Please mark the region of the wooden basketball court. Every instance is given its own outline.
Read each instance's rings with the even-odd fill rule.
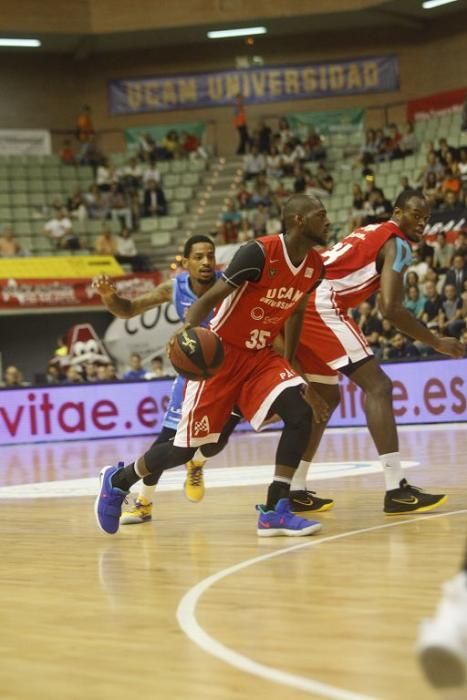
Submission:
[[[429,700],[436,697],[419,672],[413,651],[419,620],[432,611],[442,581],[455,573],[461,562],[467,528],[467,437],[464,425],[406,427],[400,433],[403,459],[413,464],[404,472],[411,483],[450,495],[448,503],[432,515],[389,518],[382,514],[383,475],[375,470],[376,453],[365,429],[328,430],[318,457],[318,481],[308,483],[321,495],[336,498],[334,511],[321,515],[322,534],[307,538],[257,538],[254,504],[263,501],[278,434],[235,435],[226,451],[206,468],[208,491],[199,505],[187,502],[181,489],[184,474],[172,472],[157,494],[155,519],[150,523],[123,527],[115,537],[102,534],[94,524],[93,503],[98,482],[93,479],[103,464],[141,454],[150,441],[139,439],[0,448],[2,463],[0,486],[1,619],[0,690],[1,700],[128,700],[133,697],[190,700],[234,700],[298,698],[349,700]]]

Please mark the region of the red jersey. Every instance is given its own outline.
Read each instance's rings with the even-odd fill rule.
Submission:
[[[322,276],[323,265],[320,254],[312,249],[298,267],[294,266],[288,255],[283,234],[263,237],[241,247],[222,276],[230,284],[237,287],[236,291],[224,300],[211,321],[210,326],[222,339],[233,345],[244,349],[257,350],[270,346],[283,327],[286,320],[292,314],[304,295],[312,291]]]
[[[380,277],[376,264],[378,253],[388,239],[394,236],[401,238],[406,244],[408,250],[406,254],[410,255],[410,249],[405,236],[394,221],[389,221],[381,224],[370,225],[357,229],[331,248],[321,253],[325,269],[325,276],[332,287],[335,295],[335,301],[339,308],[344,309],[357,306],[378,290]]]

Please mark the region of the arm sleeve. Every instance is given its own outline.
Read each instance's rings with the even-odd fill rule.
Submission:
[[[248,281],[253,282],[258,281],[261,277],[265,262],[265,254],[263,246],[258,241],[252,241],[242,246],[237,252],[228,266],[222,274],[222,278],[230,285],[234,287],[239,287],[244,283]]]

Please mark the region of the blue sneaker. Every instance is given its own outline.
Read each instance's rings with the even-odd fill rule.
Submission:
[[[299,517],[293,514],[290,509],[289,498],[283,498],[278,501],[274,511],[266,511],[263,506],[258,505],[256,508],[260,513],[258,521],[257,532],[258,536],[264,537],[283,536],[294,536],[294,537],[311,535],[321,530],[321,524],[317,521],[310,520]]]
[[[109,534],[114,534],[118,531],[123,502],[124,502],[128,492],[112,486],[111,481],[112,476],[124,465],[122,464],[117,467],[113,466],[105,466],[100,473],[100,492],[95,502],[95,513],[97,522],[100,529]]]

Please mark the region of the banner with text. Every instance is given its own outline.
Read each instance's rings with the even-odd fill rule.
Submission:
[[[0,153],[3,155],[29,155],[33,156],[50,155],[52,152],[50,132],[46,130],[32,129],[0,129]]]
[[[12,390],[0,389],[0,445],[41,442],[142,435],[152,435],[160,432],[162,419],[168,404],[171,386],[170,379],[145,382],[50,386],[43,388],[30,387]],[[394,410],[398,424],[436,423],[464,421],[467,408],[466,393],[467,359],[394,364],[385,365],[385,370],[394,382]],[[363,393],[345,377],[340,378],[341,403],[332,416],[330,426],[364,426],[366,422],[363,410]],[[249,424],[243,423],[241,428],[249,430]]]
[[[102,300],[100,296],[92,286],[92,279],[24,279],[12,277],[8,279],[0,279],[0,309],[26,309],[58,307],[83,307],[102,306]],[[143,273],[122,276],[114,280],[118,293],[128,298],[132,298],[150,291],[163,280],[159,272]]]
[[[311,127],[321,135],[346,134],[363,131],[365,115],[365,110],[358,108],[350,108],[352,109],[333,110],[312,112],[292,113],[286,115],[290,127],[295,132],[304,140],[308,137],[309,129]]]
[[[399,89],[399,61],[396,55],[361,57],[353,59],[239,70],[231,70],[207,73],[178,74],[162,77],[146,77],[110,80],[108,84],[108,94],[109,110],[112,115],[122,115],[149,112],[158,112],[222,106],[232,104],[237,94],[242,93],[246,104],[264,103],[277,101],[325,98],[335,96],[394,91]]]

